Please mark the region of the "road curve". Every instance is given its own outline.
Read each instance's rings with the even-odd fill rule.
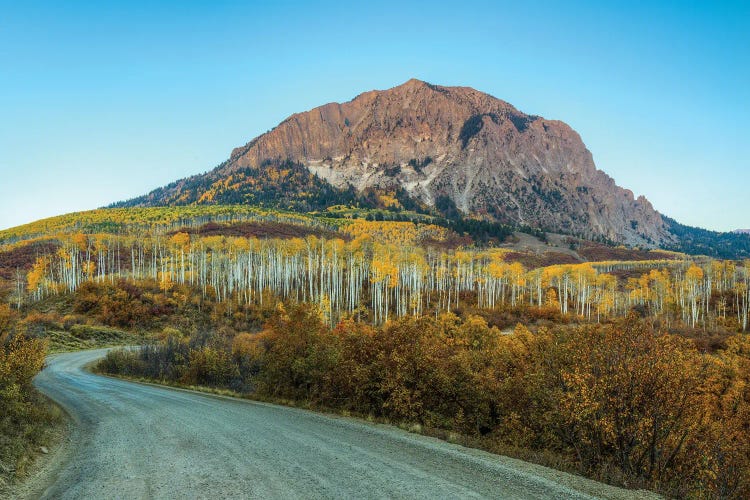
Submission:
[[[99,376],[84,370],[85,365],[104,355],[106,349],[62,354],[50,357],[46,368],[34,380],[39,389],[68,410],[76,425],[65,461],[40,493],[43,498],[352,498],[556,498],[629,497],[634,494],[568,474],[409,433],[387,426],[369,424],[351,419],[326,416],[314,412],[135,383]]]

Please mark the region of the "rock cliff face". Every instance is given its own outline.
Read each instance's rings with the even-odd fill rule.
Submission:
[[[403,188],[414,198],[429,206],[453,203],[462,214],[591,237],[600,236],[619,242],[638,245],[656,245],[668,243],[672,237],[665,222],[647,200],[617,186],[612,178],[596,168],[591,155],[576,132],[564,123],[522,113],[506,102],[467,87],[443,87],[416,80],[388,90],[366,92],[343,104],[332,103],[289,117],[271,131],[234,150],[229,160],[206,175],[213,180],[225,179],[246,169],[261,169],[269,162],[291,160],[300,163],[321,178],[340,188]],[[167,188],[171,199],[179,198],[180,182]],[[160,200],[152,197],[141,204],[158,204]]]

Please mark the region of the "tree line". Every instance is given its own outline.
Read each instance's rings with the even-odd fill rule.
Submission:
[[[168,236],[131,236],[75,234],[66,239],[55,254],[41,254],[23,281],[18,275],[13,300],[18,303],[76,289],[84,282],[156,280],[165,291],[175,285],[196,286],[206,298],[231,304],[261,304],[268,292],[286,301],[315,303],[326,315],[331,325],[344,316],[355,316],[379,324],[398,317],[450,312],[464,305],[490,309],[501,305],[556,308],[563,315],[572,314],[590,321],[623,316],[636,306],[647,316],[663,319],[667,324],[706,328],[720,325],[732,330],[747,331],[750,302],[750,277],[747,264],[725,261],[661,260],[629,262],[605,262],[559,265],[528,269],[518,262],[506,262],[507,249],[468,249],[450,250],[414,245],[414,238],[440,236],[441,227],[388,222],[379,241],[368,236],[370,221],[352,224],[351,240],[316,238],[265,239],[216,236],[202,237],[181,232]],[[397,223],[412,229],[412,233],[401,233]]]

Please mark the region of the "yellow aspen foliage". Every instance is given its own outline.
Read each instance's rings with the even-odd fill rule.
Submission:
[[[170,291],[174,287],[174,283],[172,280],[171,274],[166,272],[159,272],[159,288],[163,291]]]
[[[185,232],[178,232],[172,236],[170,240],[173,245],[179,249],[188,250],[190,243],[190,235]]]
[[[550,307],[559,308],[560,306],[556,290],[551,287],[547,289],[545,296],[545,306]]]
[[[96,271],[96,264],[92,261],[88,261],[84,263],[83,264],[83,271],[87,280],[92,280]]]
[[[76,246],[77,246],[80,251],[85,251],[88,245],[88,236],[82,233],[77,233],[72,235],[71,239]]]
[[[693,263],[688,269],[685,274],[687,279],[694,282],[702,280],[704,275],[704,271],[700,267]]]
[[[39,256],[30,270],[27,275],[27,285],[29,290],[33,291],[38,289],[42,284],[46,276],[47,268],[49,264],[49,258],[45,256]]]

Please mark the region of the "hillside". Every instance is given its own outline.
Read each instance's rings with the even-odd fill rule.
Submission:
[[[519,225],[635,245],[656,246],[675,242],[665,222],[644,197],[634,198],[632,192],[618,187],[610,177],[596,168],[591,155],[576,132],[562,122],[525,114],[506,102],[467,87],[441,87],[417,80],[411,80],[390,90],[365,92],[345,104],[332,103],[289,117],[271,131],[234,150],[229,159],[210,172],[176,182],[118,206],[142,206],[225,203],[270,204],[284,208],[311,210],[342,203],[382,202],[384,196],[394,199],[391,203],[441,212],[446,215],[482,218],[513,225]]]

